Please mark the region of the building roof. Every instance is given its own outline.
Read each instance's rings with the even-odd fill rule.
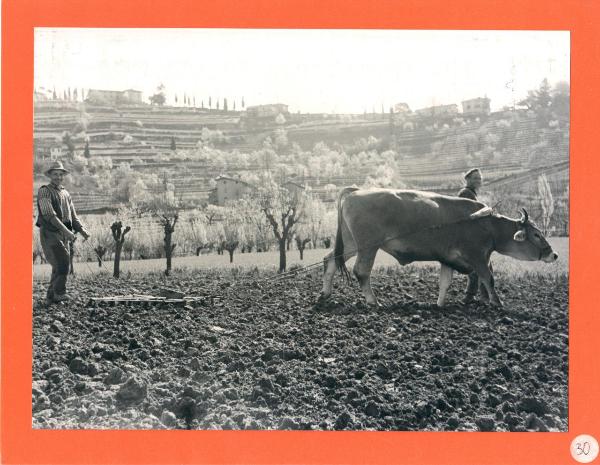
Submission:
[[[238,178],[229,177],[229,176],[220,175],[215,178],[215,181],[224,180],[229,180],[239,182],[248,186],[250,186],[252,185]]]
[[[480,101],[484,100],[489,101],[491,100],[487,97],[475,97],[477,98],[466,99],[468,100],[463,100],[462,103],[465,103],[475,101]]]
[[[285,182],[281,185],[284,186],[289,185],[293,185],[300,188],[305,190],[306,188],[306,186],[300,184],[294,181],[292,181],[290,180]]]

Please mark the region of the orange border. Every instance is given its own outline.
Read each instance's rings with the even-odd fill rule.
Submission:
[[[600,2],[589,0],[413,0],[396,1],[348,0],[290,0],[283,2],[260,0],[211,0],[85,0],[4,0],[2,7],[2,258],[2,347],[1,425],[2,463],[27,464],[146,463],[216,463],[388,464],[393,463],[529,464],[574,463],[569,451],[570,441],[579,434],[591,434],[600,439],[598,389],[600,382],[599,344],[600,321],[595,294],[600,232],[596,199],[599,165],[597,114],[600,104],[599,68],[600,50]],[[498,29],[571,30],[572,45],[571,246],[570,367],[569,389],[570,427],[569,433],[505,433],[303,432],[55,431],[31,430],[31,256],[29,252],[31,228],[33,43],[34,26],[95,27],[172,27]]]

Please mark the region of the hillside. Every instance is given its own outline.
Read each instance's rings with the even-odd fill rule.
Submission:
[[[391,121],[387,115],[288,115],[284,124],[266,120],[256,121],[241,112],[178,107],[158,107],[145,105],[113,107],[96,107],[80,103],[45,102],[35,106],[34,135],[34,155],[39,167],[34,187],[44,181],[40,168],[52,153],[66,155],[69,146],[62,141],[65,132],[71,133],[70,142],[75,153],[82,154],[87,140],[92,160],[109,159],[113,170],[124,163],[139,173],[167,173],[178,197],[183,200],[207,201],[214,177],[224,172],[231,175],[265,169],[258,156],[239,165],[239,154],[252,154],[264,148],[266,139],[274,141],[283,133],[285,143],[276,147],[283,163],[295,151],[311,151],[320,141],[337,152],[344,151],[351,157],[362,150],[394,150],[399,177],[407,187],[453,194],[460,186],[462,173],[468,166],[482,167],[489,191],[518,188],[525,197],[533,195],[539,174],[549,173],[554,196],[564,201],[568,198],[569,124],[541,127],[535,115],[521,111],[498,112],[482,118],[439,121],[420,119]],[[376,162],[367,162],[361,169],[335,175],[318,172],[303,176],[302,180],[324,199],[329,198],[324,186],[360,185],[379,168]],[[74,186],[74,200],[80,211],[96,211],[112,206],[109,192],[84,189],[80,192]],[[212,147],[224,156],[220,158],[193,159],[190,155],[200,148]],[[176,152],[171,151],[171,143],[176,143]],[[150,190],[160,190],[158,183]]]

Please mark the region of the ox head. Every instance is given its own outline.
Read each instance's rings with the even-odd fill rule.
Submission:
[[[549,244],[541,231],[529,220],[529,216],[526,210],[522,207],[521,212],[521,218],[517,222],[517,230],[514,234],[513,238],[514,240],[511,252],[512,256],[517,259],[530,261],[541,260],[548,263],[554,262],[558,257]]]

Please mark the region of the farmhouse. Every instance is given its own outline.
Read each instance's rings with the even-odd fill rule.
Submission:
[[[462,101],[463,115],[490,115],[490,99],[486,97],[479,97],[472,99]]]
[[[288,109],[288,105],[279,103],[275,104],[269,104],[253,106],[246,107],[246,113],[248,117],[264,118],[269,117],[275,117],[279,114],[285,114],[289,113]]]
[[[450,104],[448,105],[440,105],[419,109],[415,111],[415,115],[423,117],[439,117],[450,116],[458,114],[458,106],[455,104]]]
[[[302,192],[306,190],[306,186],[298,183],[294,181],[285,181],[281,186],[288,190],[292,195],[293,196],[295,196]]]
[[[216,183],[216,187],[211,198],[214,203],[220,206],[224,206],[226,202],[240,199],[254,188],[251,184],[245,182],[240,179],[220,175],[215,179]]]
[[[92,102],[112,104],[127,103],[142,103],[142,92],[133,89],[129,89],[122,91],[90,89],[86,100]]]

